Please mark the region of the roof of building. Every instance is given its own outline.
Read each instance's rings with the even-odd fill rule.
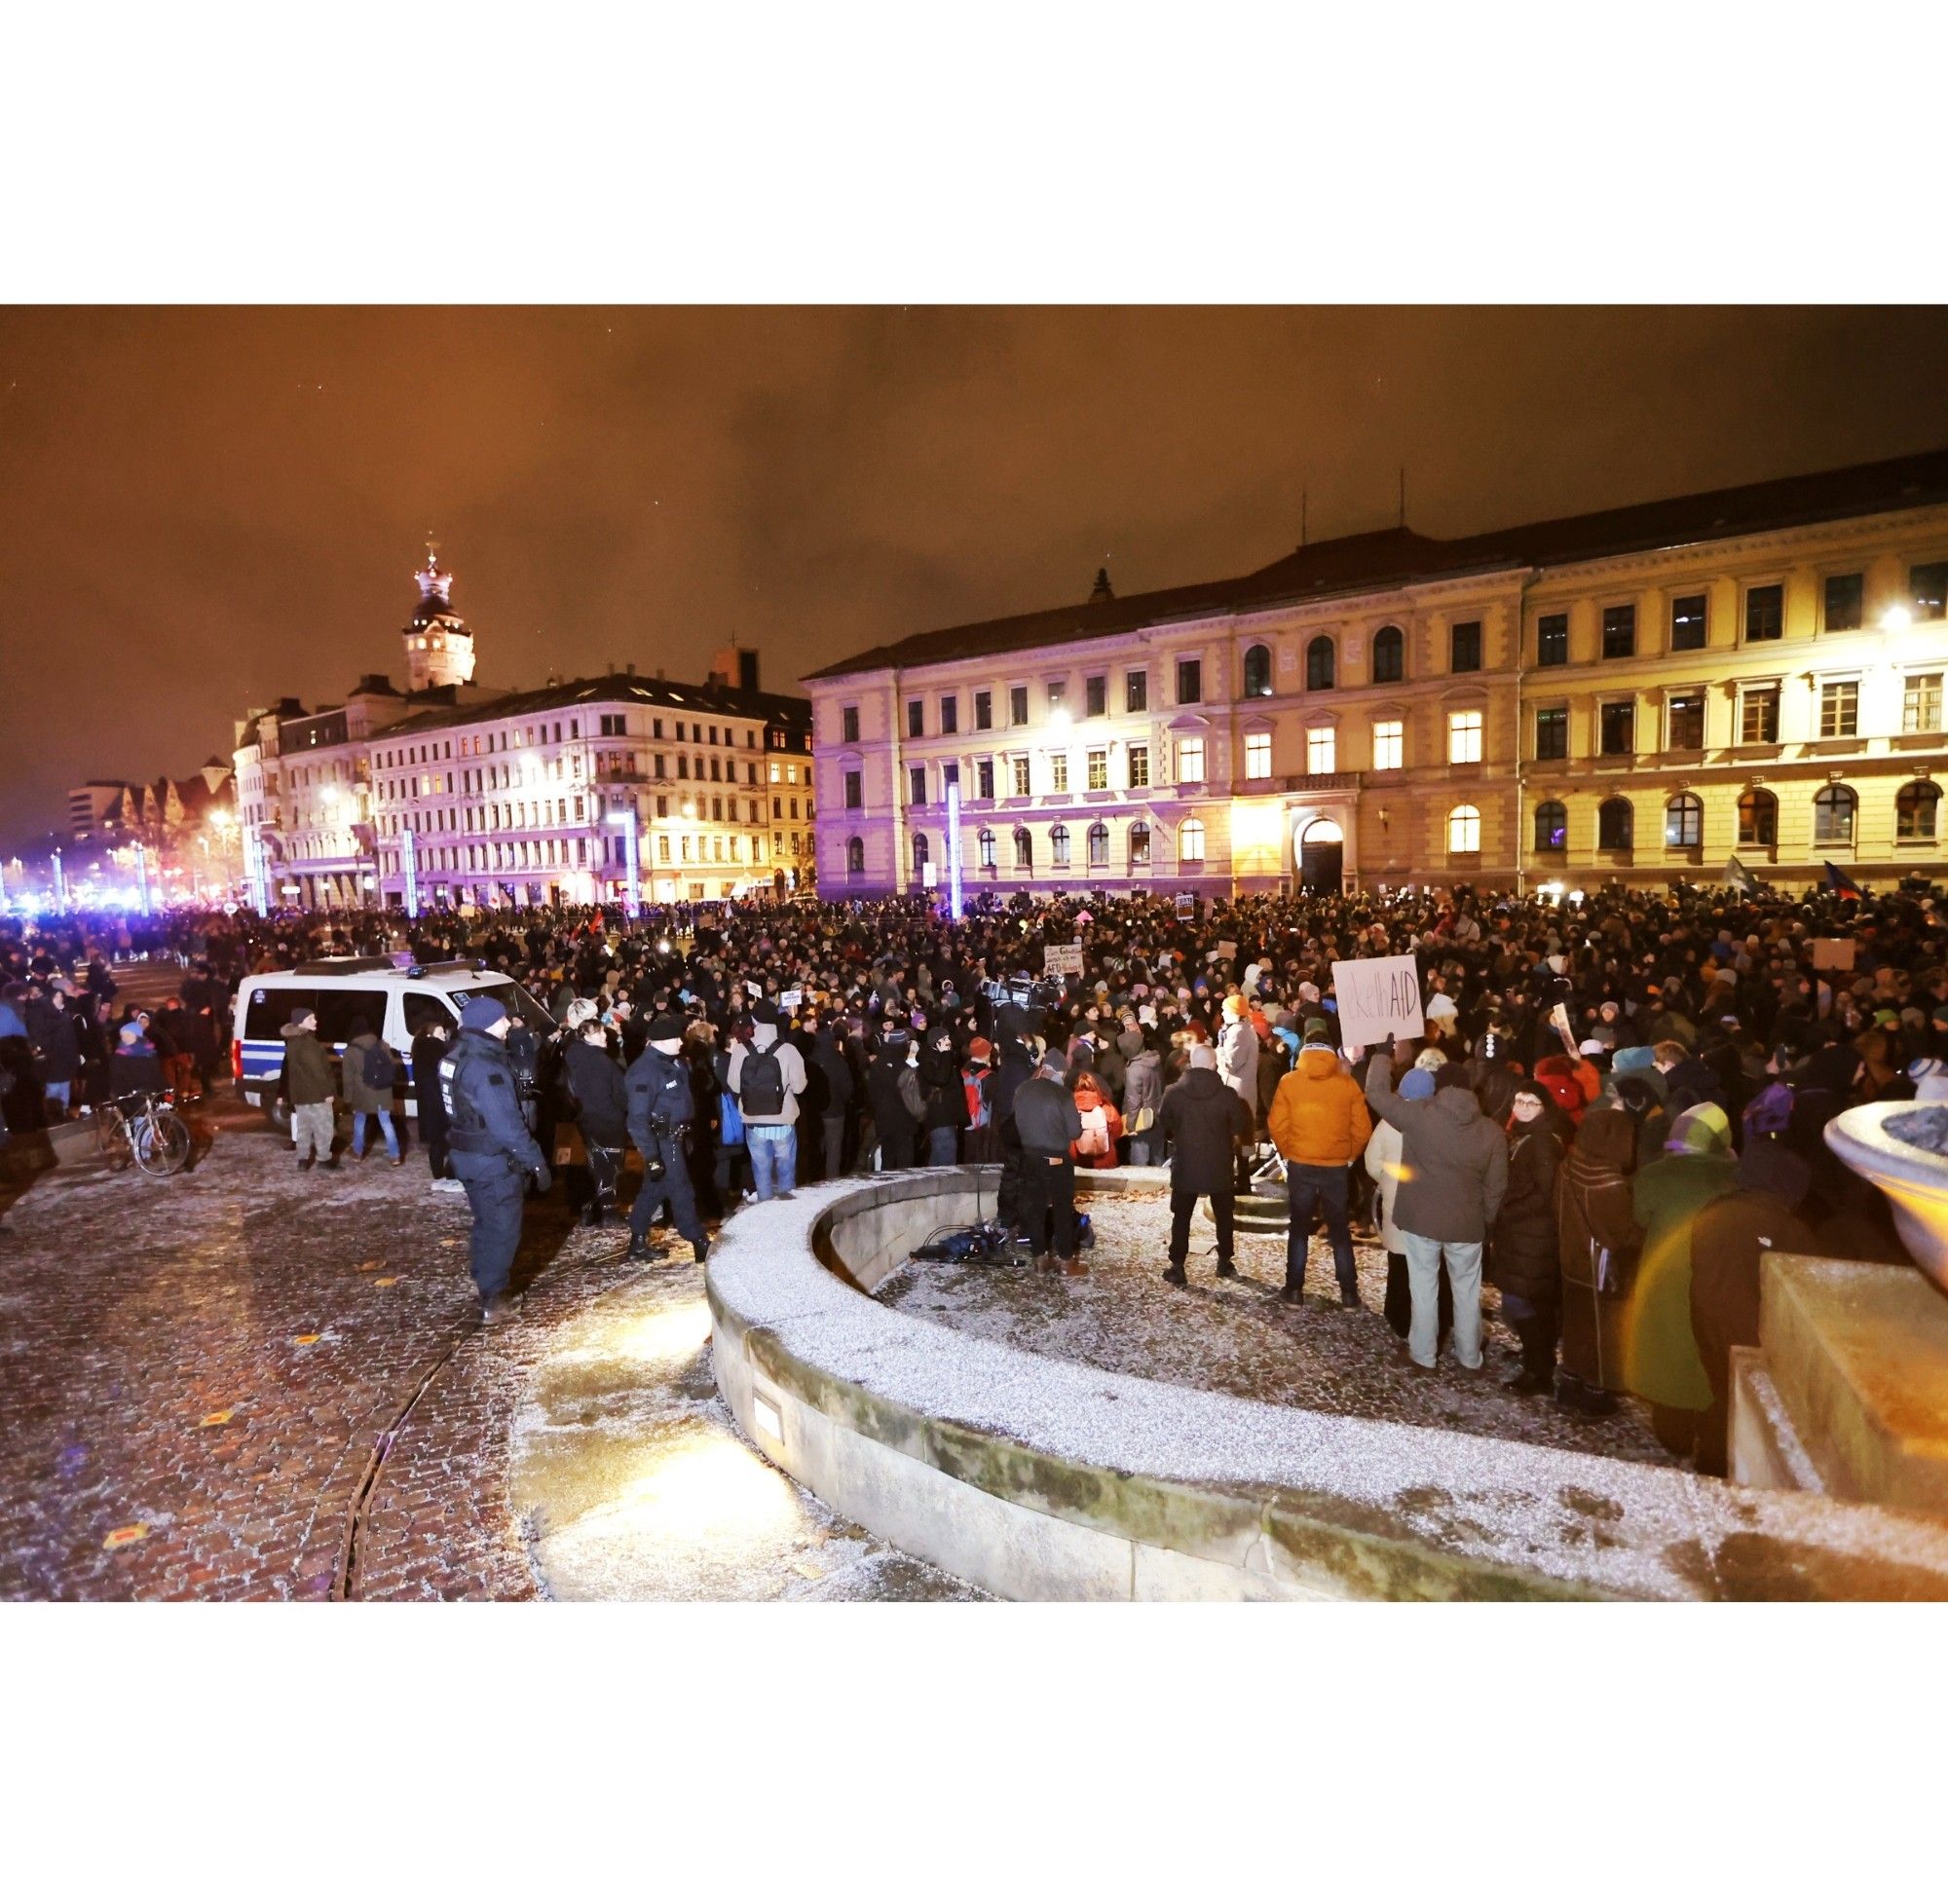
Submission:
[[[806,681],[1006,653],[1130,631],[1166,621],[1238,613],[1475,573],[1564,564],[1948,502],[1948,448],[1904,457],[1512,527],[1457,539],[1429,538],[1403,526],[1314,542],[1244,576],[1120,597],[1100,594],[1083,603],[919,633],[847,657],[805,675]]]
[[[611,673],[516,692],[466,706],[432,708],[377,730],[371,738],[393,737],[466,724],[481,723],[594,704],[627,702],[792,727],[807,727],[811,717],[810,703],[805,698],[712,684],[696,685],[624,673]]]

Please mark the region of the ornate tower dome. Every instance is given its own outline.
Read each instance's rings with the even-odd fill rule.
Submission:
[[[452,576],[439,568],[434,546],[430,543],[426,567],[414,575],[421,593],[416,611],[402,631],[406,653],[408,688],[415,691],[472,683],[475,662],[473,634],[450,606]]]

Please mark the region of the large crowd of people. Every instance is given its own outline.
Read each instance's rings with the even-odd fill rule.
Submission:
[[[1388,1316],[1408,1367],[1482,1368],[1482,1283],[1521,1348],[1506,1386],[1594,1415],[1637,1395],[1672,1452],[1722,1473],[1729,1350],[1756,1337],[1757,1258],[1763,1247],[1897,1250],[1877,1191],[1837,1165],[1820,1136],[1849,1105],[1948,1089],[1948,930],[1940,889],[1913,881],[1889,893],[1626,889],[1516,897],[1468,888],[1180,902],[1158,894],[984,897],[955,921],[926,901],[740,903],[611,911],[63,917],[0,922],[0,1104],[16,1130],[78,1114],[140,1072],[193,1100],[224,1079],[235,989],[249,976],[335,952],[474,959],[519,980],[556,1022],[552,1036],[500,1027],[536,1141],[586,1223],[616,1219],[623,1162],[650,1127],[638,1119],[644,1064],[687,1112],[656,1131],[701,1213],[676,1213],[702,1251],[702,1220],[845,1173],[970,1162],[1001,1165],[1001,1220],[1046,1270],[1083,1274],[1073,1171],[1161,1164],[1171,1172],[1170,1283],[1187,1284],[1192,1209],[1208,1199],[1218,1229],[1216,1275],[1233,1277],[1233,1215],[1240,1195],[1282,1195],[1292,1211],[1283,1299],[1300,1310],[1316,1234],[1342,1304],[1360,1304],[1355,1243],[1385,1250]],[[1340,1035],[1334,961],[1403,953],[1417,961],[1425,1035],[1368,1053]],[[384,1066],[307,1052],[285,1067],[291,1104],[352,1111],[358,1157],[369,1122],[401,1157]],[[169,1001],[151,1011],[118,1005],[117,969],[143,956],[181,973]],[[420,1140],[435,1177],[455,1174],[438,1094],[419,1091]],[[633,1253],[668,1194],[644,1188],[630,1215]],[[313,1113],[305,1141],[335,1163],[335,1124]],[[406,1055],[423,1080],[440,1065],[437,1038]]]

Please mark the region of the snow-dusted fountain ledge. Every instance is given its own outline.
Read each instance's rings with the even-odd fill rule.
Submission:
[[[1037,1599],[1480,1597],[1948,1597],[1948,1523],[1811,1495],[1733,1487],[1673,1470],[1240,1400],[1101,1371],[987,1341],[880,1306],[870,1293],[931,1230],[993,1213],[996,1172],[961,1168],[846,1180],[749,1209],[729,1223],[707,1264],[716,1379],[726,1401],[759,1448],[831,1506],[894,1544],[1006,1597]]]

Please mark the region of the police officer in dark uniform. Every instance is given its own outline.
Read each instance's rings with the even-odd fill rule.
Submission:
[[[471,1210],[470,1271],[480,1298],[483,1322],[496,1322],[510,1312],[506,1291],[521,1234],[525,1186],[530,1178],[544,1192],[552,1181],[548,1168],[524,1116],[516,1076],[505,1046],[510,1025],[506,1007],[485,996],[474,996],[462,1007],[462,1032],[439,1064],[440,1090],[449,1124],[447,1141],[452,1172],[461,1179]]]
[[[628,1070],[625,1080],[629,1136],[644,1160],[644,1179],[630,1215],[631,1238],[624,1261],[649,1259],[648,1229],[665,1200],[670,1206],[679,1234],[692,1244],[696,1262],[704,1262],[710,1245],[698,1216],[688,1159],[687,1136],[696,1112],[690,1068],[682,1054],[684,1023],[678,1016],[662,1015],[650,1024],[648,1043]]]

